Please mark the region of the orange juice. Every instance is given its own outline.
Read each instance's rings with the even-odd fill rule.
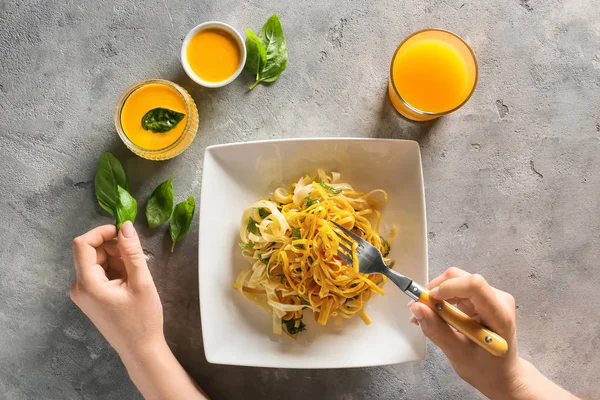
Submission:
[[[141,157],[154,160],[160,160],[174,157],[184,151],[192,143],[198,128],[198,113],[195,103],[187,91],[172,82],[160,79],[149,79],[135,84],[128,88],[118,101],[115,117],[115,124],[119,135],[128,148]],[[170,130],[163,132],[154,132],[143,128],[142,120],[146,113],[157,108],[162,108],[184,114],[183,118]]]
[[[198,32],[190,40],[186,48],[186,58],[193,72],[201,79],[208,82],[219,82],[224,81],[231,77],[236,71],[240,65],[242,57],[241,51],[235,38],[228,32],[223,29],[215,28],[209,28]]]
[[[457,109],[465,103],[473,92],[477,79],[477,66],[473,52],[467,44],[457,36],[449,32],[440,30],[426,30],[415,33],[404,41],[398,48],[392,60],[388,90],[391,101],[398,112],[410,119],[420,121],[433,119]]]

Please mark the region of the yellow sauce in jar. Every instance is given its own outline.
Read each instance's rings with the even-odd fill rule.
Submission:
[[[159,160],[173,158],[188,148],[195,136],[198,128],[198,111],[192,98],[183,88],[169,81],[158,79],[149,79],[135,84],[126,90],[119,100],[115,114],[115,124],[119,135],[128,148],[141,157],[154,160]],[[164,108],[184,114],[183,118],[171,129],[166,132],[153,132],[142,127],[142,119],[147,112],[156,108]]]

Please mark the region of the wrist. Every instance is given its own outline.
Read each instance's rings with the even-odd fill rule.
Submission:
[[[531,363],[519,357],[515,369],[515,373],[507,392],[508,394],[507,399],[514,400],[531,400],[537,398],[535,395],[535,387],[539,372]]]
[[[162,339],[150,342],[134,351],[127,351],[122,354],[121,358],[131,379],[145,399],[208,399],[201,390],[177,360],[163,337]]]
[[[530,364],[526,361],[519,357],[517,363],[516,371],[515,376],[513,380],[512,385],[509,390],[509,398],[514,400],[525,399],[531,399],[530,395],[531,391],[531,375]]]
[[[495,380],[489,385],[480,386],[472,384],[486,396],[492,399],[507,400],[531,400],[530,394],[531,392],[531,374],[526,362],[517,356],[509,368],[503,371],[502,375],[502,379]]]
[[[161,335],[146,341],[139,342],[134,345],[121,349],[117,351],[122,361],[128,369],[132,366],[144,364],[163,357],[171,352],[163,335]]]

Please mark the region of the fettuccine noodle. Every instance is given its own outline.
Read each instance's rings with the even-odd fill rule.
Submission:
[[[348,265],[337,255],[340,242],[335,226],[328,221],[334,221],[355,232],[379,249],[384,256],[386,264],[391,265],[391,260],[386,258],[390,250],[390,244],[379,235],[381,215],[377,208],[387,202],[387,193],[380,189],[365,193],[355,191],[348,183],[342,183],[340,174],[334,171],[329,175],[319,169],[316,179],[306,175],[291,186],[291,191],[279,187],[272,193],[272,199],[261,199],[244,211],[240,228],[242,255],[251,263],[251,268],[241,271],[234,286],[246,298],[262,306],[271,313],[273,320],[273,332],[279,334],[283,331],[293,338],[306,327],[302,321],[305,308],[312,310],[317,323],[324,325],[333,317],[349,318],[358,313],[368,325],[370,320],[364,311],[364,306],[374,292],[383,296],[384,275],[366,275],[359,272],[355,247],[353,251],[353,265]]]

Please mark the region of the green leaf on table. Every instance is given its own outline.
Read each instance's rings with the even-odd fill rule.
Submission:
[[[141,123],[143,129],[149,131],[156,133],[166,133],[175,127],[185,116],[186,114],[165,108],[158,107],[148,111],[142,118]]]
[[[256,80],[260,79],[259,78],[259,74],[262,70],[266,61],[266,51],[265,47],[261,41],[255,33],[250,29],[246,27],[246,36],[245,45],[246,43],[247,56],[245,66],[246,71],[256,76]]]
[[[267,82],[274,82],[281,74],[285,70],[288,58],[287,46],[283,28],[277,14],[273,14],[267,21],[262,28],[258,35],[265,47],[266,51],[266,62],[262,72],[262,81]]]
[[[245,67],[247,71],[255,76],[255,82],[248,88],[251,90],[261,82],[273,82],[278,79],[281,74],[286,68],[288,57],[287,45],[283,29],[279,17],[275,14],[268,19],[257,36],[251,29],[246,29],[247,38],[246,39],[247,57]]]
[[[95,191],[97,200],[100,206],[111,215],[116,216],[117,190],[117,186],[121,186],[125,190],[129,189],[128,179],[119,160],[110,153],[105,151],[101,157],[95,175]]]
[[[127,190],[123,188],[119,185],[117,185],[117,190],[116,215],[116,225],[119,230],[125,221],[130,221],[134,223],[137,212],[137,202],[130,194]]]
[[[146,205],[146,216],[149,228],[155,228],[167,221],[171,216],[173,210],[174,200],[174,194],[172,184],[173,174],[170,179],[161,183],[152,193]]]
[[[175,244],[186,235],[192,222],[195,210],[195,201],[193,196],[189,196],[188,199],[176,205],[173,211],[169,229],[169,232],[173,243],[170,251],[173,252]]]

